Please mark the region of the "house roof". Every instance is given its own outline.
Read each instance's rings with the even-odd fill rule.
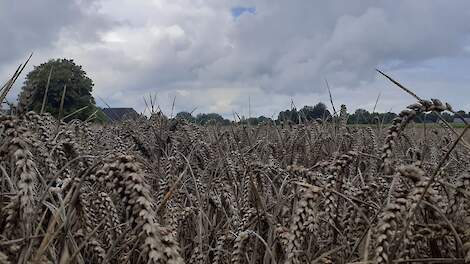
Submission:
[[[111,120],[116,121],[120,121],[131,118],[135,118],[139,116],[139,114],[132,108],[103,108],[102,110],[105,115]]]

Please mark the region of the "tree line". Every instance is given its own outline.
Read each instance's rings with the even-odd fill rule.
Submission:
[[[257,125],[263,123],[273,123],[280,124],[282,123],[297,124],[319,120],[326,122],[334,120],[336,114],[330,112],[325,104],[320,102],[313,106],[305,106],[298,110],[295,107],[279,112],[277,119],[263,116],[246,118],[237,116],[236,117],[238,123]],[[373,124],[382,123],[387,124],[392,122],[392,120],[398,116],[396,113],[390,112],[374,112],[372,113],[364,109],[357,109],[352,113],[348,113],[347,124]],[[220,114],[214,113],[201,113],[194,116],[191,113],[183,111],[178,113],[176,117],[195,123],[203,125],[213,122],[225,125],[235,122],[224,118]],[[427,114],[418,114],[414,120],[417,123],[435,123],[441,121],[438,115],[434,113],[429,113]],[[454,118],[461,117],[470,118],[470,112],[459,110],[456,115],[445,113],[441,114],[441,118],[448,122],[453,122]]]
[[[60,116],[64,117],[71,116],[78,119],[85,120],[94,115],[96,121],[101,122],[106,119],[104,115],[96,105],[92,95],[93,81],[87,76],[85,71],[71,59],[53,59],[38,66],[28,73],[18,99],[18,111],[25,111],[33,110],[37,112],[48,112],[55,116]],[[195,123],[203,125],[210,123],[215,123],[226,125],[236,122],[253,125],[264,123],[282,123],[297,124],[319,120],[326,122],[334,120],[338,113],[332,113],[324,103],[320,102],[312,106],[305,106],[299,109],[293,106],[289,109],[279,112],[276,119],[264,116],[254,117],[241,117],[235,114],[234,121],[229,120],[217,113],[200,113],[194,116],[189,112],[179,112],[176,117]],[[348,124],[365,124],[390,123],[398,114],[391,112],[380,113],[376,112],[372,113],[364,109],[358,109],[353,113],[348,113]],[[439,116],[433,113],[417,115],[414,121],[418,123],[432,123],[440,121]],[[470,118],[470,113],[463,111],[458,111],[456,115],[445,113],[440,116],[448,122],[452,122],[457,116]]]

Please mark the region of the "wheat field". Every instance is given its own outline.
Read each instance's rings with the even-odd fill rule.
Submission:
[[[0,116],[0,236],[0,263],[190,263],[194,264],[259,263],[470,263],[470,146],[463,136],[467,129],[457,131],[445,124],[431,127],[426,131],[411,122],[418,113],[452,111],[451,106],[440,101],[420,99],[400,113],[391,125],[351,127],[346,125],[347,118],[346,107],[342,106],[340,115],[331,122],[318,121],[296,125],[279,125],[268,123],[256,126],[239,125],[221,126],[215,123],[201,126],[155,113],[150,117],[98,126],[75,120],[65,124],[46,113],[42,115],[32,112]]]

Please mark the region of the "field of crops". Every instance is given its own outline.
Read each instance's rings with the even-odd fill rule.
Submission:
[[[332,122],[316,122],[290,126],[267,124],[256,126],[211,124],[200,126],[154,113],[151,117],[100,126],[91,126],[78,120],[63,124],[47,114],[41,115],[31,112],[15,115],[0,115],[0,263],[288,263],[468,263],[470,259],[470,145],[461,136],[466,130],[457,131],[444,125],[431,127],[425,133],[411,122],[416,114],[431,111],[438,113],[453,109],[437,100],[421,100],[402,111],[390,126],[350,127],[346,125],[346,107],[342,107],[340,116]]]

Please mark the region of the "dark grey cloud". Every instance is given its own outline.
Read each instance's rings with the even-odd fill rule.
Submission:
[[[412,86],[425,97],[448,97],[450,101],[466,106],[464,100],[448,95],[452,92],[470,96],[465,72],[458,69],[470,67],[470,2],[464,0],[448,1],[427,0],[405,1],[378,1],[374,0],[354,1],[339,0],[325,1],[298,0],[288,1],[254,0],[245,1],[237,0],[162,0],[12,1],[0,0],[0,40],[3,46],[0,50],[0,74],[31,50],[36,50],[35,64],[50,57],[70,57],[82,64],[96,84],[95,93],[115,105],[130,106],[143,110],[142,95],[157,91],[163,108],[170,109],[172,98],[177,96],[177,110],[189,110],[198,105],[200,111],[217,111],[229,115],[233,111],[246,112],[250,96],[253,113],[269,115],[289,106],[291,100],[295,100],[300,108],[304,104],[313,104],[320,100],[327,101],[324,83],[325,77],[329,80],[338,103],[348,103],[352,108],[372,106],[379,92],[384,93],[379,109],[401,108],[410,100],[378,76],[373,69],[380,67]],[[439,89],[439,85],[446,85],[446,90]]]

